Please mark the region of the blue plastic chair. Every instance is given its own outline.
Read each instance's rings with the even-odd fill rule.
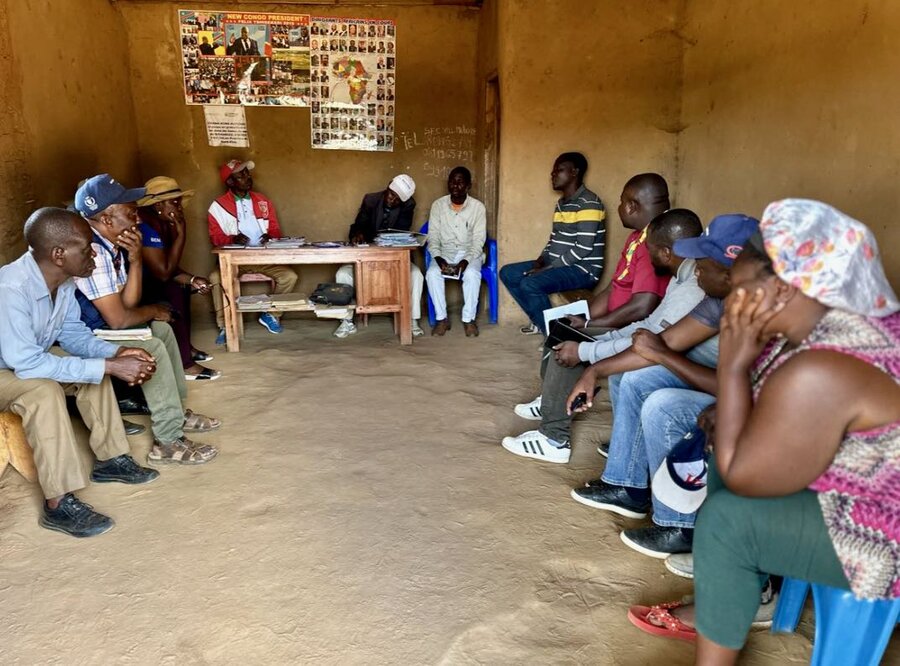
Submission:
[[[900,616],[900,600],[860,600],[848,591],[795,579],[785,578],[781,590],[772,625],[772,632],[793,633],[796,629],[811,586],[815,610],[815,634],[811,666],[878,666]]]
[[[486,260],[482,267],[481,276],[487,287],[488,293],[489,321],[492,325],[498,322],[499,299],[499,274],[497,241],[488,237],[486,241]],[[428,317],[431,326],[436,325],[436,318],[433,303],[429,293],[427,297]],[[425,245],[425,266],[427,270],[433,258]],[[428,230],[428,221],[420,228],[420,233],[427,234]]]

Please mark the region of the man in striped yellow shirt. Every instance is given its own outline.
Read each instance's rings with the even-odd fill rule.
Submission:
[[[603,270],[606,227],[604,205],[598,196],[584,186],[583,182],[588,166],[587,160],[580,152],[562,153],[556,160],[551,175],[552,187],[563,195],[556,204],[550,238],[537,260],[508,264],[501,269],[500,278],[512,296],[529,317],[531,323],[522,329],[523,333],[544,333],[543,311],[550,307],[549,294],[579,289],[592,289],[599,280]]]

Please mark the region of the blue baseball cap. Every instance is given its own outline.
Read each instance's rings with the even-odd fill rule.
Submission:
[[[728,214],[715,217],[710,223],[701,236],[676,240],[673,246],[673,251],[678,257],[695,259],[709,258],[725,266],[730,267],[752,235],[758,231],[759,225],[759,220],[742,214]]]
[[[93,217],[110,206],[116,204],[134,203],[146,195],[146,188],[137,188],[127,189],[108,174],[100,174],[85,180],[79,187],[75,195],[74,206],[76,211],[86,218]]]

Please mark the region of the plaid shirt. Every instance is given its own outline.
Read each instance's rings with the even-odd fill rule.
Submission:
[[[96,254],[95,261],[95,268],[92,274],[86,278],[74,278],[77,288],[76,297],[81,308],[82,320],[90,329],[107,328],[107,324],[100,313],[91,301],[117,293],[124,289],[127,279],[127,264],[126,257],[121,249],[95,233],[92,248]]]
[[[124,289],[127,279],[127,268],[124,254],[121,249],[95,233],[92,248],[96,254],[95,261],[96,266],[92,274],[85,278],[75,278],[76,286],[88,300],[93,300],[116,293]]]

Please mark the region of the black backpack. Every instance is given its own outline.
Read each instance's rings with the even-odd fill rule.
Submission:
[[[310,295],[309,300],[313,303],[327,305],[342,306],[350,304],[354,294],[353,287],[345,284],[329,283],[320,283]]]

